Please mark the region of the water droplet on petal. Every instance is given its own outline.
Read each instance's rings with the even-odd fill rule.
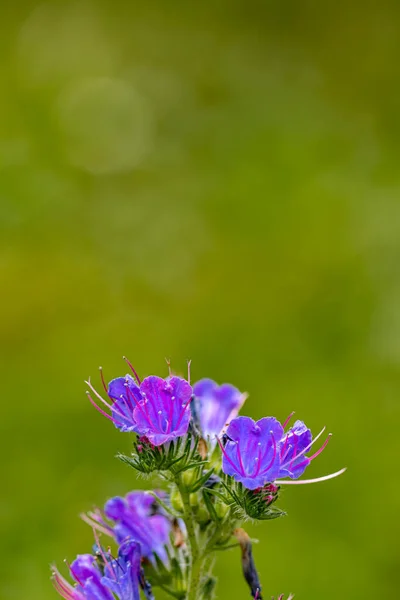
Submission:
[[[162,414],[162,410],[159,410],[158,413],[160,416]]]

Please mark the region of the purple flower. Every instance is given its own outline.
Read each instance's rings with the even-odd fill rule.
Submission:
[[[154,376],[149,376],[141,383],[140,390],[144,400],[137,405],[133,413],[133,417],[139,433],[147,437],[154,445],[158,446],[186,434],[188,429],[191,414],[189,406],[192,396],[192,388],[187,381],[175,376],[165,379]]]
[[[340,475],[345,469],[335,473],[312,480],[305,480],[298,482],[277,479],[285,476],[295,480],[302,475],[309,463],[323,451],[329,441],[331,433],[320,448],[311,456],[305,455],[326,429],[324,428],[313,440],[311,432],[302,421],[297,421],[285,434],[284,429],[290,420],[292,413],[282,426],[275,418],[268,417],[255,422],[248,417],[239,417],[231,421],[226,433],[226,443],[225,447],[219,442],[223,455],[222,468],[225,473],[232,476],[247,488],[253,490],[274,482],[278,485],[286,483],[310,483],[316,481],[323,481]]]
[[[76,583],[73,587],[59,572],[55,567],[53,571],[53,582],[56,589],[65,600],[114,600],[115,596],[119,600],[139,600],[140,552],[140,545],[131,539],[127,539],[118,549],[118,560],[111,559],[108,555],[101,553],[101,557],[104,562],[104,571],[101,570],[95,558],[89,554],[78,555],[74,562],[69,566],[72,577]]]
[[[280,469],[280,458],[279,454],[280,442],[284,434],[282,426],[275,418],[267,417],[256,422],[251,418],[242,416],[232,420],[226,432],[227,441],[225,447],[220,444],[223,454],[222,468],[224,472],[243,484],[247,488],[253,490],[263,486],[266,482],[273,482],[278,476]]]
[[[289,477],[292,479],[296,479],[302,475],[308,465],[311,461],[311,457],[306,457],[305,454],[311,447],[312,443],[312,436],[311,432],[302,421],[297,420],[294,425],[284,436],[280,444],[280,469],[278,477]]]
[[[116,427],[122,431],[137,431],[137,426],[133,416],[134,409],[143,399],[140,388],[129,374],[124,377],[119,377],[109,381],[107,393],[109,397],[113,402],[111,409],[112,418]]]
[[[82,516],[87,523],[98,530],[114,537],[119,544],[128,537],[139,542],[142,556],[152,559],[153,553],[157,553],[163,561],[166,557],[165,545],[169,543],[169,536],[171,529],[171,523],[167,517],[156,512],[158,507],[154,499],[150,494],[140,491],[134,491],[127,494],[125,498],[117,496],[111,499],[105,504],[104,511],[105,517],[116,524],[110,526],[99,510]]]
[[[210,379],[202,379],[196,383],[193,387],[201,430],[203,436],[211,436],[220,435],[224,428],[238,413],[243,404],[246,399],[247,395],[242,393],[231,384],[223,384],[220,386]]]
[[[134,370],[136,381],[129,375],[113,379],[107,387],[103,378],[103,386],[111,402],[107,401],[93,388],[89,380],[87,383],[99,402],[106,406],[111,414],[106,412],[88,395],[91,402],[100,412],[113,422],[116,427],[122,431],[134,431],[147,438],[154,445],[158,446],[186,434],[188,429],[190,417],[190,410],[189,406],[192,396],[192,388],[186,380],[174,376],[165,379],[155,376],[148,376],[141,383]]]
[[[297,420],[280,441],[279,449],[280,461],[280,468],[278,477],[288,477],[291,479],[298,479],[304,472],[307,467],[311,462],[315,458],[324,450],[329,441],[331,434],[330,433],[322,446],[311,456],[306,456],[306,454],[323,433],[325,430],[325,426],[313,440],[311,430],[301,421]],[[293,414],[293,412],[286,420],[283,426],[285,428]]]

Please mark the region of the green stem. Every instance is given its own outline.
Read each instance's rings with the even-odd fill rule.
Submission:
[[[203,573],[203,565],[204,559],[200,555],[199,550],[199,546],[194,524],[194,518],[191,505],[190,504],[190,495],[182,483],[181,479],[178,474],[176,478],[176,484],[179,490],[181,496],[184,509],[183,519],[187,530],[188,544],[190,556],[190,561],[187,587],[187,600],[199,600],[199,593],[200,585]]]

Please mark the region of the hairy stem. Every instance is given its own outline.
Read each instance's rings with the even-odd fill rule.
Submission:
[[[202,569],[204,560],[199,551],[199,545],[196,533],[194,516],[190,502],[190,495],[189,493],[183,484],[179,474],[176,478],[176,484],[180,493],[184,509],[183,519],[186,527],[188,540],[188,548],[190,556],[187,596],[187,600],[200,600],[200,586],[202,575]]]

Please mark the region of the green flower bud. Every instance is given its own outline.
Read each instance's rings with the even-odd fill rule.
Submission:
[[[184,508],[180,492],[177,488],[174,488],[171,493],[170,496],[170,500],[172,508],[177,511],[183,513],[184,509]]]

